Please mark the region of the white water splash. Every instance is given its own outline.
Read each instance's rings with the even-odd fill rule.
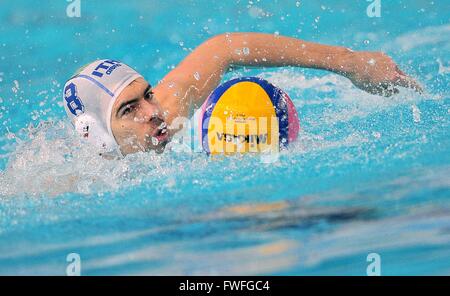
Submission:
[[[421,112],[419,108],[415,105],[412,105],[411,108],[412,110],[413,120],[415,123],[419,123],[421,120]]]
[[[15,135],[16,143],[13,151],[9,152],[9,161],[5,170],[0,172],[0,197],[10,197],[23,195],[30,196],[48,195],[53,196],[66,193],[93,194],[115,191],[127,184],[132,185],[140,184],[145,178],[145,174],[160,163],[164,159],[152,153],[134,155],[123,160],[107,160],[98,155],[94,150],[75,134],[72,126],[64,121],[54,122],[43,122],[37,127],[29,127],[21,131],[19,135]],[[147,167],[146,173],[141,172],[137,164]],[[160,170],[156,175],[164,175],[164,170]],[[140,158],[137,162],[132,158]],[[136,174],[129,174],[132,170]]]
[[[437,59],[437,62],[439,66],[438,73],[440,75],[442,75],[450,73],[450,66],[444,66],[441,60],[439,59]]]

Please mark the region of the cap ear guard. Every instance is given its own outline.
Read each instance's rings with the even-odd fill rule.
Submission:
[[[111,141],[111,138],[107,132],[97,123],[100,121],[93,116],[88,114],[88,112],[74,118],[73,124],[78,135],[85,139],[90,143],[94,145],[99,148],[100,152],[110,152],[111,148],[112,147],[116,146],[116,143]],[[121,154],[117,146],[117,151]]]

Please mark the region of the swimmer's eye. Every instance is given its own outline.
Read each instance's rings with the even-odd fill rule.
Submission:
[[[154,94],[152,90],[148,90],[145,94],[144,97],[145,99],[150,101],[154,98]]]
[[[130,113],[135,109],[134,105],[128,104],[130,105],[126,105],[123,109],[121,114],[121,118],[122,117]]]

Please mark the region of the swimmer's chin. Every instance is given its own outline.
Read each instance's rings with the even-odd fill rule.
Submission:
[[[160,143],[159,143],[156,145],[151,145],[153,144],[148,145],[144,151],[145,152],[149,152],[154,151],[158,154],[162,154],[165,151],[166,145],[171,141],[168,139],[164,141]]]
[[[156,146],[151,144],[146,146],[141,145],[137,145],[125,147],[121,147],[120,151],[121,151],[122,156],[133,155],[131,154],[142,153],[148,153],[153,151],[158,154],[164,153],[167,143],[161,143]],[[101,155],[104,156],[106,155]]]
[[[162,143],[155,148],[154,151],[158,154],[162,154],[165,150],[167,143],[168,142],[163,142],[165,143]]]
[[[120,150],[122,155],[125,156],[130,154],[151,152],[153,151],[159,154],[163,153],[166,149],[166,145],[170,142],[172,138],[170,134],[169,136],[165,138],[159,142],[155,143],[151,141],[151,137],[147,137],[144,142],[145,143],[138,144],[140,143],[130,143],[133,141],[129,141],[126,145],[121,146]]]

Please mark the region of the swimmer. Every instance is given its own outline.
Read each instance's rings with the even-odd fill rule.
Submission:
[[[390,96],[399,92],[398,87],[406,87],[421,92],[422,88],[416,81],[401,71],[394,61],[384,53],[378,52],[353,51],[348,48],[318,44],[284,36],[259,33],[229,33],[215,36],[200,45],[187,56],[180,64],[166,75],[154,88],[138,73],[127,65],[115,60],[104,60],[96,61],[80,69],[77,74],[67,81],[64,88],[64,105],[67,113],[78,131],[90,142],[101,148],[103,152],[116,152],[122,156],[136,152],[154,150],[161,153],[177,129],[168,128],[176,118],[189,116],[193,108],[199,108],[211,93],[219,84],[224,74],[234,67],[242,66],[263,67],[282,67],[286,66],[312,68],[326,70],[339,74],[347,78],[357,87],[369,93]]]

